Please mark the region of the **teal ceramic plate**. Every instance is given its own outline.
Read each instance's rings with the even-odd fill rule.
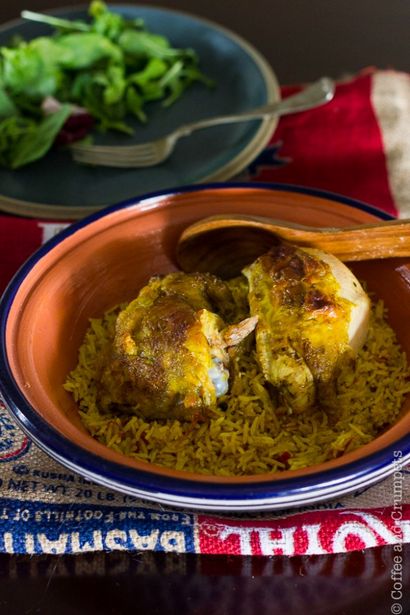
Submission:
[[[225,180],[240,172],[266,145],[278,120],[272,118],[210,128],[196,133],[179,142],[171,158],[160,165],[146,169],[112,169],[105,167],[89,167],[76,164],[68,151],[54,150],[41,160],[18,171],[10,171],[0,168],[0,208],[4,211],[26,215],[68,219],[79,218],[108,204],[127,199],[138,194],[189,184]],[[198,84],[189,89],[171,108],[165,109],[154,102],[148,110],[149,122],[146,126],[137,125],[134,137],[110,136],[97,136],[95,141],[113,144],[136,143],[156,138],[184,123],[209,116],[238,112],[280,99],[280,92],[275,75],[265,59],[249,44],[232,32],[203,19],[171,10],[140,5],[117,5],[109,7],[130,18],[141,17],[149,30],[167,36],[174,46],[194,48],[199,56],[202,70],[216,82],[214,90]],[[41,24],[19,20],[4,25],[0,30],[0,45],[6,45],[12,36],[17,34],[27,39],[50,33],[50,28]],[[72,18],[85,17],[86,11],[82,7],[74,9],[62,9],[52,14]]]

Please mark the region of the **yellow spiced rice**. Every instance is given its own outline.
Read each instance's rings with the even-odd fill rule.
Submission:
[[[65,385],[66,390],[71,392],[78,404],[82,421],[92,436],[109,447],[128,456],[170,468],[220,476],[240,476],[302,468],[332,459],[368,443],[396,420],[406,394],[410,392],[409,369],[405,355],[398,343],[394,332],[386,321],[383,303],[377,300],[373,305],[367,342],[358,355],[355,365],[345,370],[340,376],[337,383],[338,395],[337,404],[329,410],[318,409],[301,414],[293,414],[276,403],[264,385],[264,380],[258,366],[253,348],[241,353],[233,360],[230,393],[219,399],[219,404],[209,421],[193,424],[177,420],[147,421],[135,415],[120,415],[101,411],[96,403],[100,365],[99,358],[105,354],[104,349],[112,340],[118,308],[107,312],[102,319],[92,319],[79,353],[78,365],[70,374]]]

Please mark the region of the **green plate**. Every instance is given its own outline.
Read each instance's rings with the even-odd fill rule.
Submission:
[[[143,169],[122,169],[84,166],[74,162],[68,150],[52,150],[41,160],[14,172],[0,168],[0,209],[17,214],[58,219],[75,219],[106,206],[147,192],[176,187],[180,185],[225,180],[242,171],[266,145],[276,125],[276,117],[205,129],[179,141],[171,157],[159,166]],[[217,83],[213,90],[196,83],[171,107],[166,109],[156,102],[147,107],[149,121],[146,125],[135,124],[135,136],[97,135],[96,142],[114,144],[131,144],[150,140],[161,136],[182,124],[205,117],[238,112],[280,99],[279,86],[272,70],[263,57],[251,46],[235,34],[206,20],[183,13],[141,5],[117,5],[109,7],[129,18],[141,17],[150,31],[166,35],[175,47],[191,47],[198,53],[202,70]],[[50,27],[40,24],[19,20],[4,25],[0,30],[0,45],[6,45],[12,36],[17,34],[27,39],[50,33]],[[70,9],[66,8],[51,14],[74,19],[86,17],[85,8]]]

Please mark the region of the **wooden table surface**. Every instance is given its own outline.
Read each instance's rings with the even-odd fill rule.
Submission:
[[[394,553],[390,546],[345,554],[309,557],[229,557],[143,553],[131,554],[119,553],[73,556],[36,556],[32,557],[0,556],[0,612],[9,615],[124,615],[332,615],[385,615],[390,613],[393,602],[391,597],[392,585],[391,575]],[[404,595],[400,603],[403,614],[410,613],[410,547],[403,550],[404,573],[403,578]]]
[[[119,553],[74,556],[0,556],[0,613],[18,615],[39,613],[43,615],[110,614],[134,613],[170,615],[205,614],[238,615],[256,613],[274,615],[315,614],[353,615],[365,613],[379,615],[391,612],[391,572],[394,553],[390,546],[342,555],[286,558],[219,557],[144,553],[133,554]],[[352,2],[337,0],[211,0],[202,3],[197,0],[152,0],[150,4],[188,11],[215,21],[239,33],[257,47],[271,63],[282,84],[305,82],[325,74],[336,78],[370,66],[410,71],[409,35],[410,2],[403,0],[356,0]],[[17,18],[22,9],[41,10],[71,4],[65,0],[2,0],[0,7],[0,22]],[[403,550],[404,575],[403,586],[410,587],[410,547]],[[410,588],[401,601],[402,613],[410,613]]]

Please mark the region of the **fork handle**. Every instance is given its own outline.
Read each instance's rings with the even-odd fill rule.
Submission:
[[[223,115],[218,117],[208,118],[181,126],[176,132],[175,137],[187,136],[197,130],[213,126],[224,124],[240,122],[255,119],[259,119],[272,116],[278,116],[301,111],[316,107],[329,101],[333,98],[335,87],[334,81],[326,77],[319,80],[298,93],[278,102],[269,103],[269,104],[236,114]]]

